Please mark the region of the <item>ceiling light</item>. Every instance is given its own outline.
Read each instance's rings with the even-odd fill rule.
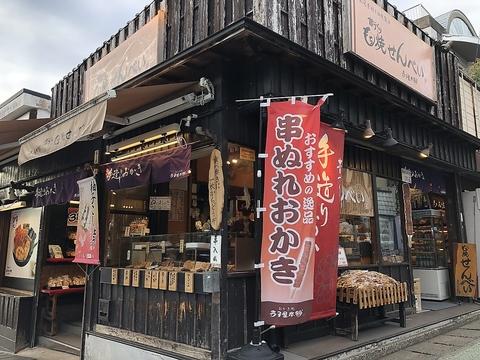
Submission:
[[[391,128],[386,128],[384,131],[386,138],[384,142],[383,143],[384,146],[389,147],[394,146],[398,144],[398,141],[395,139],[393,137]]]
[[[239,163],[238,162],[238,159],[232,159],[232,163],[235,164]]]
[[[142,134],[130,139],[113,144],[109,145],[107,148],[107,152],[115,152],[122,151],[143,145],[150,142],[160,139],[165,138],[171,135],[176,134],[180,132],[180,124],[176,123],[174,123],[164,126],[152,131]]]
[[[419,153],[419,157],[423,159],[425,159],[429,157],[432,149],[433,148],[433,144],[431,142],[426,148],[422,149]]]
[[[164,148],[174,144],[178,144],[177,140],[173,141],[149,148],[140,151],[134,152],[121,156],[112,159],[113,162],[115,162],[127,159],[134,157],[150,152]]]
[[[345,115],[344,111],[340,111],[340,113],[339,115],[332,124],[331,123],[332,128],[340,130],[345,130],[345,125],[344,123]]]
[[[366,120],[365,123],[365,128],[362,135],[364,139],[368,139],[372,138],[375,134],[371,126],[371,122],[370,120]]]

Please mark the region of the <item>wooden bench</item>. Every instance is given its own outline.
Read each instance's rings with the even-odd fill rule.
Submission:
[[[350,312],[350,328],[344,329],[337,328],[335,323],[335,333],[338,334],[350,333],[353,341],[358,341],[358,316],[359,310],[377,308],[381,308],[381,315],[379,321],[383,322],[388,321],[398,322],[401,327],[406,327],[406,319],[405,304],[408,299],[408,292],[407,283],[399,283],[401,284],[378,287],[373,287],[366,289],[360,289],[352,287],[348,288],[337,288],[337,300],[341,306]],[[399,318],[391,318],[385,316],[384,305],[399,304]]]

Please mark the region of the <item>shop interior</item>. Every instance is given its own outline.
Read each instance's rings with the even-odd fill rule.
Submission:
[[[212,226],[210,222],[209,194],[208,183],[210,164],[210,157],[213,147],[208,146],[193,150],[189,177],[174,179],[167,183],[147,184],[139,187],[110,190],[108,196],[107,226],[105,262],[106,266],[141,269],[180,270],[194,272],[204,272],[211,269]],[[223,174],[228,177],[230,187],[224,190],[228,193],[228,200],[229,251],[228,271],[252,271],[254,263],[253,228],[254,220],[253,204],[254,155],[252,150],[233,144],[228,144],[229,156],[224,162],[229,170]]]

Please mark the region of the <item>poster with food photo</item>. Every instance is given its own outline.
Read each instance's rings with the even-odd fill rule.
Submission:
[[[9,232],[9,238],[5,272],[5,276],[18,278],[33,279],[35,275],[35,269],[36,265],[41,215],[42,211],[41,208],[31,208],[12,211]]]

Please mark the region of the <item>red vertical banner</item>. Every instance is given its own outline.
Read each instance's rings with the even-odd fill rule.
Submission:
[[[345,132],[322,123],[320,131],[317,154],[320,167],[318,175],[318,195],[317,228],[314,279],[314,299],[311,320],[331,317],[336,314],[336,286],[338,266],[338,254],[341,196],[341,181],[343,158]]]
[[[317,201],[317,176],[320,172],[320,163],[318,157],[318,147],[320,127],[320,105],[314,106],[301,102],[272,102],[268,109],[268,116],[265,152],[268,156],[265,160],[263,205],[266,210],[263,214],[263,226],[261,260],[261,317],[264,323],[284,326],[297,324],[308,321],[311,316],[314,299],[315,240],[317,211],[319,207]]]

